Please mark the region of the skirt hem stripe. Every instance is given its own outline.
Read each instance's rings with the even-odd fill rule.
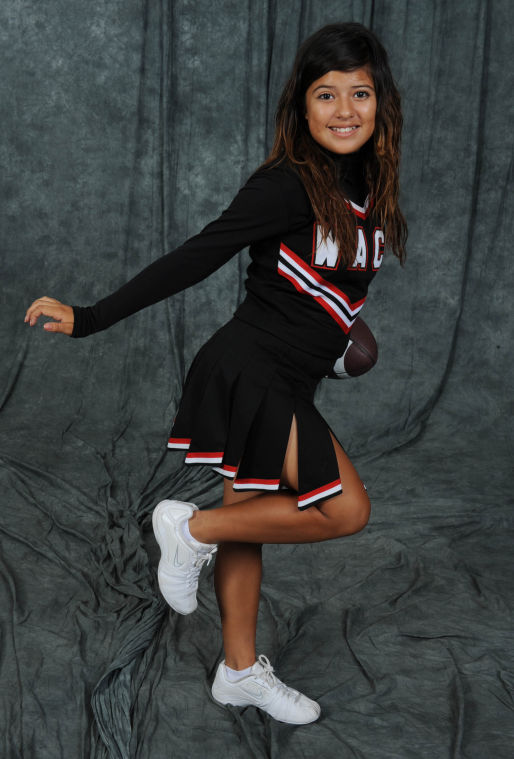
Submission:
[[[274,483],[274,482],[267,483],[258,480],[254,482],[250,481],[243,483],[234,482],[233,487],[234,490],[241,491],[261,490],[276,491],[279,489],[279,482]]]
[[[218,464],[223,462],[223,452],[218,452],[214,453],[204,452],[199,453],[191,452],[186,454],[185,461],[186,464],[198,463],[199,464],[210,464],[214,463]]]
[[[171,449],[181,449],[188,450],[190,446],[191,442],[191,438],[170,438],[167,443],[167,447]]]
[[[218,473],[227,478],[233,479],[236,475],[237,467],[227,466],[229,465],[224,465],[221,467],[212,467],[213,471]]]
[[[302,495],[298,499],[298,505],[300,509],[308,505],[311,505],[315,502],[342,492],[342,487],[340,479]]]

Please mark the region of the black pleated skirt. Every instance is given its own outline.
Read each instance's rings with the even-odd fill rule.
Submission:
[[[342,489],[335,453],[328,425],[313,404],[314,393],[319,381],[331,370],[333,362],[293,347],[263,330],[234,318],[224,326],[200,349],[189,370],[168,443],[170,449],[185,450],[185,464],[210,465],[215,471],[232,480],[235,491],[277,491],[281,485],[280,481],[293,415],[297,422],[298,446],[298,507],[302,509],[340,493]]]

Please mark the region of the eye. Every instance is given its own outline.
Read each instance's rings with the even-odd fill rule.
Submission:
[[[328,92],[323,92],[318,95],[318,99],[323,100],[329,100],[333,98],[333,97],[332,93]]]
[[[370,97],[370,93],[368,91],[364,90],[359,90],[361,91],[356,91],[353,96],[357,99],[366,99]]]

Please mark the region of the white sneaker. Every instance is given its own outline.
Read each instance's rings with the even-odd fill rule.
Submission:
[[[212,687],[212,694],[215,700],[223,705],[246,706],[253,705],[263,710],[279,721],[291,724],[306,724],[314,721],[320,716],[320,708],[319,704],[294,689],[287,686],[274,674],[274,670],[266,656],[260,655],[252,667],[250,674],[235,682],[230,682],[227,677],[225,661],[222,661],[218,667]]]
[[[217,549],[217,545],[205,544],[205,550],[196,550],[187,543],[182,531],[183,522],[189,520],[198,507],[193,504],[176,501],[164,500],[157,505],[153,512],[152,521],[154,533],[162,554],[158,568],[158,581],[161,592],[168,604],[177,612],[184,615],[193,612],[197,607],[196,595],[200,570],[205,563],[209,563]]]

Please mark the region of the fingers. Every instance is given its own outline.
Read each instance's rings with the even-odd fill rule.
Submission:
[[[51,322],[46,322],[43,326],[45,331],[62,333],[71,336],[73,329],[73,316],[71,321]]]
[[[31,321],[35,313],[39,308],[42,305],[52,304],[61,305],[60,302],[55,299],[50,298],[46,296],[42,296],[44,297],[35,300],[27,310],[24,321],[29,322],[32,327],[36,323],[38,316],[42,314],[39,312],[35,318],[35,321]]]
[[[54,320],[46,323],[43,326],[46,331],[63,333],[68,335],[72,334],[74,322],[73,308],[54,299],[45,296],[34,301],[27,310],[24,321],[33,327],[36,324],[40,316],[46,316]]]

